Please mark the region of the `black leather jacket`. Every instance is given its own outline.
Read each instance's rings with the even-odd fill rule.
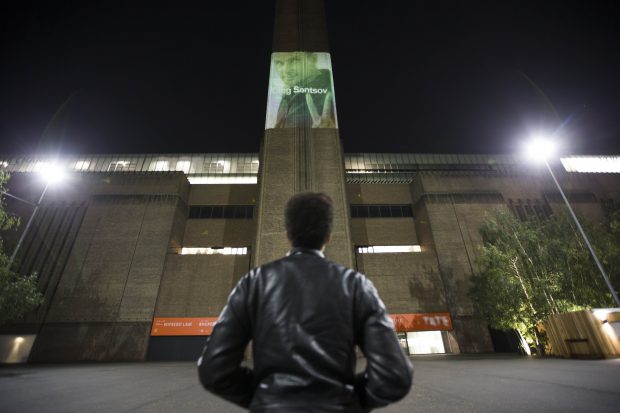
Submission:
[[[413,372],[412,366],[399,345],[393,326],[372,283],[360,273],[326,260],[320,251],[296,248],[285,257],[252,270],[241,279],[230,295],[198,362],[199,379],[206,389],[253,412],[347,412],[368,411],[372,408],[384,406],[405,396],[411,387]],[[355,344],[360,347],[368,361],[364,374],[355,376]],[[253,369],[241,366],[245,347],[253,339]]]

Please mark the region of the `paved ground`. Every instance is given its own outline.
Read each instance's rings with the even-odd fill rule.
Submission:
[[[417,357],[413,359],[416,372],[413,390],[405,400],[379,411],[386,413],[440,412],[545,412],[620,412],[620,360],[582,360],[538,359],[490,355],[475,356]],[[0,411],[5,412],[238,412],[243,411],[203,391],[199,385],[193,363],[129,363],[125,364],[84,364],[0,366]]]

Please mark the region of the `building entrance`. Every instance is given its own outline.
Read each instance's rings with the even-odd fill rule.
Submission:
[[[417,331],[415,332],[399,332],[398,336],[401,346],[406,353],[410,355],[433,354],[442,354],[451,352],[446,331]]]

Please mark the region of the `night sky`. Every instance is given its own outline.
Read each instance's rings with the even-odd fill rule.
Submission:
[[[340,134],[347,152],[487,153],[514,153],[529,134],[556,132],[565,153],[584,154],[620,153],[620,3],[613,1],[364,1],[326,0]],[[122,1],[29,2],[19,0],[4,4],[0,12],[0,153],[120,153],[257,152],[264,132],[274,1]]]

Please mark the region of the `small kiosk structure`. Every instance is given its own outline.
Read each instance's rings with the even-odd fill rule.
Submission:
[[[542,324],[548,335],[551,355],[569,358],[611,358],[620,357],[620,308],[609,308],[605,309],[593,309],[553,315]]]

